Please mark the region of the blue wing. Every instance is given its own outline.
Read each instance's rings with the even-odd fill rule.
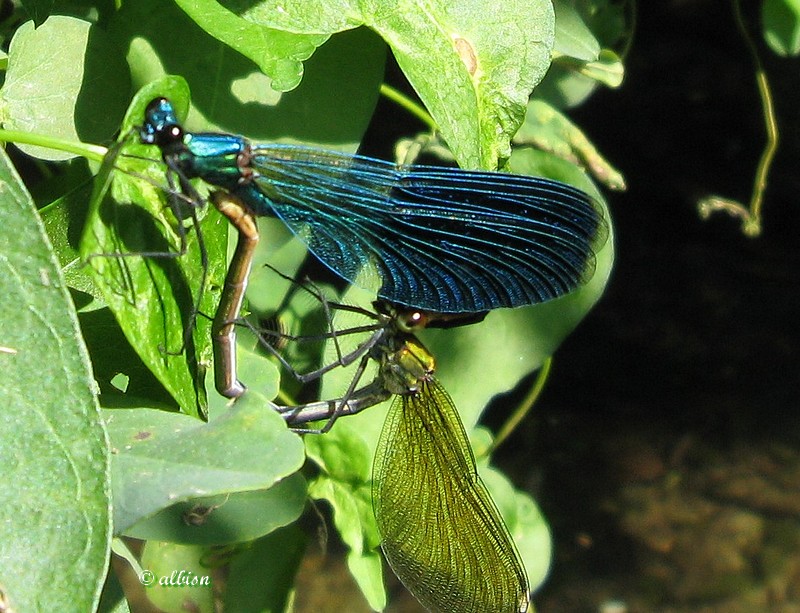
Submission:
[[[311,252],[333,271],[352,283],[366,263],[375,266],[381,282],[377,295],[391,302],[440,313],[464,313],[535,304],[556,298],[587,282],[594,272],[595,253],[608,237],[601,207],[584,192],[557,181],[495,172],[481,172],[429,166],[398,167],[385,161],[294,145],[253,145],[252,165],[256,177],[232,190],[260,215],[275,215],[306,242]]]

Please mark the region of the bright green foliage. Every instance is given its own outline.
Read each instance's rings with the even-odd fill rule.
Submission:
[[[210,264],[204,282],[198,237],[187,202],[172,202],[157,150],[139,145],[135,129],[150,98],[165,94],[179,107],[188,129],[240,133],[256,141],[291,141],[355,152],[372,116],[389,49],[439,129],[450,152],[463,167],[494,168],[507,161],[511,169],[561,179],[597,193],[578,163],[601,159],[566,120],[542,121],[541,108],[564,108],[584,100],[598,84],[617,85],[622,73],[616,49],[625,27],[616,2],[555,2],[555,17],[549,0],[494,2],[479,0],[273,2],[153,1],[58,4],[59,16],[50,16],[52,0],[22,2],[33,20],[2,33],[10,44],[0,96],[1,136],[40,160],[57,160],[29,185],[50,240],[44,239],[28,193],[5,165],[0,176],[0,261],[8,270],[0,276],[0,364],[4,427],[0,429],[3,491],[17,503],[6,508],[0,542],[0,588],[16,611],[92,610],[105,574],[110,534],[109,502],[113,500],[113,533],[149,539],[140,563],[160,577],[179,569],[210,575],[210,546],[231,545],[224,603],[230,611],[285,611],[307,536],[293,524],[309,498],[329,501],[336,530],[349,548],[347,564],[373,609],[386,606],[382,562],[371,497],[372,463],[386,408],[378,407],[339,422],[327,436],[300,438],[288,431],[268,401],[301,392],[299,384],[283,377],[250,334],[239,332],[240,375],[251,390],[232,406],[208,388],[211,359],[208,316],[215,311],[230,249],[227,225],[211,207],[195,209]],[[454,399],[471,440],[483,431],[473,428],[490,398],[511,388],[553,352],[601,295],[614,257],[611,231],[590,285],[552,304],[491,314],[482,325],[428,332],[423,339],[438,361],[437,376]],[[543,582],[550,559],[550,535],[536,504],[478,457],[479,469],[525,561],[532,587]],[[267,260],[287,275],[298,270],[305,250],[280,224],[261,220],[261,258],[254,268],[248,299],[251,310],[268,312],[281,303],[287,288],[260,265]],[[150,592],[165,611],[188,604],[207,611],[212,605],[210,590],[174,587]],[[305,333],[326,330],[317,302],[302,294],[290,302],[290,328]],[[300,371],[319,365],[319,348],[290,343],[284,355]],[[337,397],[350,384],[351,371],[338,369],[324,379],[320,397]],[[522,126],[544,128],[547,154],[533,136],[511,151],[511,137]],[[528,99],[553,59],[555,64],[536,93],[548,106],[536,109]],[[367,305],[372,298],[350,288],[342,300]],[[316,465],[307,485],[301,470],[305,457]],[[103,605],[127,610],[119,595]],[[95,382],[86,374],[86,342]],[[72,303],[65,299],[64,284],[72,290]]]
[[[233,497],[238,493],[266,490],[301,468],[304,457],[301,441],[287,430],[281,418],[265,407],[266,400],[253,392],[226,413],[206,423],[185,415],[144,408],[108,409],[104,413],[112,445],[126,451],[114,457],[112,467],[115,507],[114,527],[117,533],[130,533],[142,538],[153,537],[153,531],[159,531],[159,537],[185,542],[185,535],[179,539],[163,533],[169,517],[131,531],[132,527],[170,505],[190,500],[196,505],[210,508],[219,505],[219,510],[209,516],[224,515],[241,502]],[[214,525],[203,531],[203,543],[224,544],[246,540],[265,533],[248,525],[237,526],[236,531],[218,534]],[[294,515],[281,523],[278,519],[292,514],[290,509],[275,516],[278,526],[295,519],[304,502],[301,494],[298,507],[295,496]],[[279,505],[289,504],[290,494],[284,487],[283,498],[276,501]],[[228,496],[223,500],[199,501],[195,499],[210,496]],[[263,517],[251,518],[261,526],[268,526]],[[192,509],[181,507],[171,517],[178,516]],[[153,481],[145,492],[140,489],[144,481]],[[180,535],[180,521],[171,526]]]
[[[65,16],[54,16],[35,30],[32,22],[24,23],[15,34],[10,44],[8,68],[0,102],[0,118],[5,129],[24,130],[45,136],[89,142],[106,142],[117,129],[128,101],[126,93],[129,89],[128,70],[120,49],[104,31],[83,20]],[[71,154],[41,147],[22,147],[27,153],[47,160],[67,160]]]
[[[800,52],[800,0],[764,0],[762,6],[762,26],[766,42],[775,53],[782,56],[797,56]]]
[[[108,444],[94,393],[87,354],[64,280],[30,197],[4,152],[0,152],[0,311],[0,367],[3,376],[0,385],[0,475],[4,502],[0,507],[0,586],[10,607],[17,611],[91,610],[96,605],[105,572],[110,541]]]
[[[131,137],[131,131],[155,92],[145,89],[137,98],[123,126],[119,150],[112,150],[97,174],[81,248],[83,259],[89,262],[102,298],[115,315],[126,337],[148,367],[186,412],[195,416],[205,413],[206,401],[201,370],[211,360],[210,323],[202,317],[188,339],[183,331],[193,329],[191,318],[197,303],[201,312],[212,312],[218,299],[218,291],[204,291],[208,288],[220,288],[224,281],[224,257],[228,229],[226,221],[212,210],[199,224],[211,265],[204,280],[197,231],[184,228],[186,246],[184,253],[166,195],[159,186],[163,180],[163,172],[145,157],[145,148]],[[134,255],[154,251],[158,257]]]
[[[555,0],[556,26],[552,65],[547,75],[535,92],[535,96],[542,99],[559,108],[567,108],[579,105],[601,84],[613,87],[620,85],[623,74],[622,61],[614,50],[627,33],[624,15],[624,3],[613,3],[607,0],[573,2],[565,0]]]
[[[369,604],[376,610],[382,610],[386,603],[386,596],[383,585],[380,554],[377,550],[380,540],[372,511],[370,469],[374,452],[368,448],[365,442],[349,428],[341,429],[337,427],[329,433],[333,438],[314,437],[307,440],[307,454],[320,468],[322,473],[309,487],[309,495],[313,498],[326,500],[333,508],[335,525],[343,540],[349,547],[348,564]]]
[[[554,18],[550,1],[525,2],[516,0],[500,3],[483,0],[471,0],[454,4],[448,0],[347,2],[340,0],[316,3],[311,11],[307,2],[261,2],[254,6],[241,2],[228,3],[238,19],[214,2],[185,1],[178,3],[205,31],[256,61],[278,91],[296,87],[302,75],[301,64],[329,34],[364,25],[378,33],[391,48],[400,66],[435,120],[462,167],[494,168],[510,154],[509,140],[521,122],[528,96],[547,70],[553,42]],[[292,37],[285,36],[284,32],[297,33]]]
[[[384,2],[363,3],[370,7],[365,21],[389,43],[399,64],[436,122],[459,164],[466,168],[495,168],[510,155],[509,140],[524,118],[524,106],[531,91],[544,75],[549,65],[553,41],[554,18],[550,2],[513,0],[500,3],[483,0],[469,0],[454,4],[448,0],[421,2],[406,0],[388,10]]]

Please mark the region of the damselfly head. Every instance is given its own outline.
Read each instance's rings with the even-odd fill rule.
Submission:
[[[426,328],[437,328],[444,329],[463,326],[481,322],[486,316],[488,312],[464,313],[435,313],[392,303],[385,300],[378,300],[372,303],[377,312],[391,319],[400,331],[412,334]]]
[[[152,100],[148,105],[145,112],[145,120],[139,131],[140,140],[144,144],[155,144],[162,148],[174,142],[182,140],[183,136],[183,131],[178,120],[172,103],[164,97]]]
[[[404,332],[411,333],[426,328],[430,319],[430,315],[420,310],[412,309],[406,309],[398,307],[396,311],[396,319],[398,328]]]

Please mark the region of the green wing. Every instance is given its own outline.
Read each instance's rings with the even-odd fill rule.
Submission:
[[[398,396],[390,409],[378,443],[373,478],[373,504],[385,556],[396,575],[429,611],[447,613],[519,613],[529,610],[528,583],[523,564],[507,529],[485,486],[478,475],[473,454],[456,408],[448,394],[435,379],[423,380],[418,393]]]

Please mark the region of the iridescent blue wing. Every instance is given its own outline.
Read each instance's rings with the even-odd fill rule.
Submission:
[[[595,252],[606,239],[607,229],[600,206],[584,192],[557,181],[503,173],[466,171],[458,169],[426,166],[399,167],[381,160],[292,145],[253,146],[254,179],[232,190],[259,214],[274,214],[306,241],[314,256],[351,283],[367,263],[374,266],[380,281],[379,296],[391,302],[440,313],[475,312],[540,303],[561,296],[586,282],[594,274]]]

